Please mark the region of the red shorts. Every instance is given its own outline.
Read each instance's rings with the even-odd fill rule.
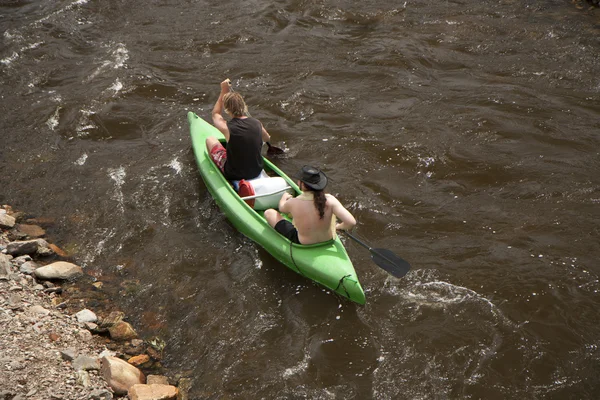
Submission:
[[[225,148],[221,143],[217,143],[212,149],[211,148],[210,155],[212,159],[219,168],[220,169],[223,174],[224,172],[224,166],[227,159],[227,153]]]

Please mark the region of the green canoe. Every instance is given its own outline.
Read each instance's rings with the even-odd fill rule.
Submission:
[[[302,245],[294,244],[274,230],[265,219],[262,211],[256,211],[240,198],[232,186],[225,178],[209,156],[205,143],[207,137],[212,136],[224,141],[223,135],[215,127],[193,113],[189,111],[188,116],[193,149],[201,175],[209,191],[222,211],[236,228],[243,234],[261,246],[275,258],[294,271],[359,304],[365,304],[365,296],[351,261],[339,237],[327,242],[311,245]],[[268,160],[264,159],[265,171],[272,176],[280,176],[300,195],[300,189],[292,180]]]

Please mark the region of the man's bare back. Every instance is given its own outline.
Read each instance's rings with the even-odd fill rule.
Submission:
[[[306,165],[301,171],[298,184],[303,192],[296,197],[285,192],[279,202],[279,212],[292,215],[293,221],[293,226],[281,216],[277,210],[269,209],[265,211],[265,217],[271,226],[293,242],[303,244],[311,244],[329,241],[334,238],[336,229],[350,230],[357,223],[350,212],[333,196],[322,192],[327,182],[327,178],[320,170]],[[336,217],[342,222],[336,224]]]
[[[308,244],[323,242],[333,239],[335,227],[333,226],[333,200],[331,200],[334,196],[326,195],[327,200],[325,206],[324,215],[321,219],[318,211],[314,206],[312,196],[308,193],[304,193],[295,198],[290,198],[285,202],[284,209],[279,211],[288,213],[292,215],[294,225],[298,231],[298,237],[301,243]]]

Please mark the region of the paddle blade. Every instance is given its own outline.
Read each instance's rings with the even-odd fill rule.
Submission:
[[[268,147],[267,154],[270,155],[277,155],[284,154],[285,152],[284,150],[278,147],[271,145],[268,141],[267,143]]]
[[[385,270],[392,275],[396,277],[400,278],[406,275],[410,269],[410,264],[406,261],[396,255],[388,249],[376,248],[378,249],[371,248],[370,251],[372,255],[372,260],[380,267]]]

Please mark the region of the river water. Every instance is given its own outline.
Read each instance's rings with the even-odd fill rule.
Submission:
[[[600,395],[600,264],[600,10],[566,0],[344,1],[70,0],[41,1],[7,0],[0,3],[0,114],[0,201],[37,215],[56,219],[48,233],[97,279],[145,336],[158,335],[167,342],[165,366],[193,378],[192,398],[205,399],[509,399],[593,399]],[[328,189],[358,218],[357,234],[373,246],[390,249],[413,265],[404,279],[394,279],[371,262],[369,253],[352,242],[344,241],[368,297],[365,307],[345,301],[284,267],[233,228],[214,203],[197,172],[186,117],[188,110],[208,119],[222,80],[229,77],[247,100],[251,113],[269,129],[274,144],[288,148],[287,156],[273,160],[288,174],[305,164],[320,165],[332,179]]]

